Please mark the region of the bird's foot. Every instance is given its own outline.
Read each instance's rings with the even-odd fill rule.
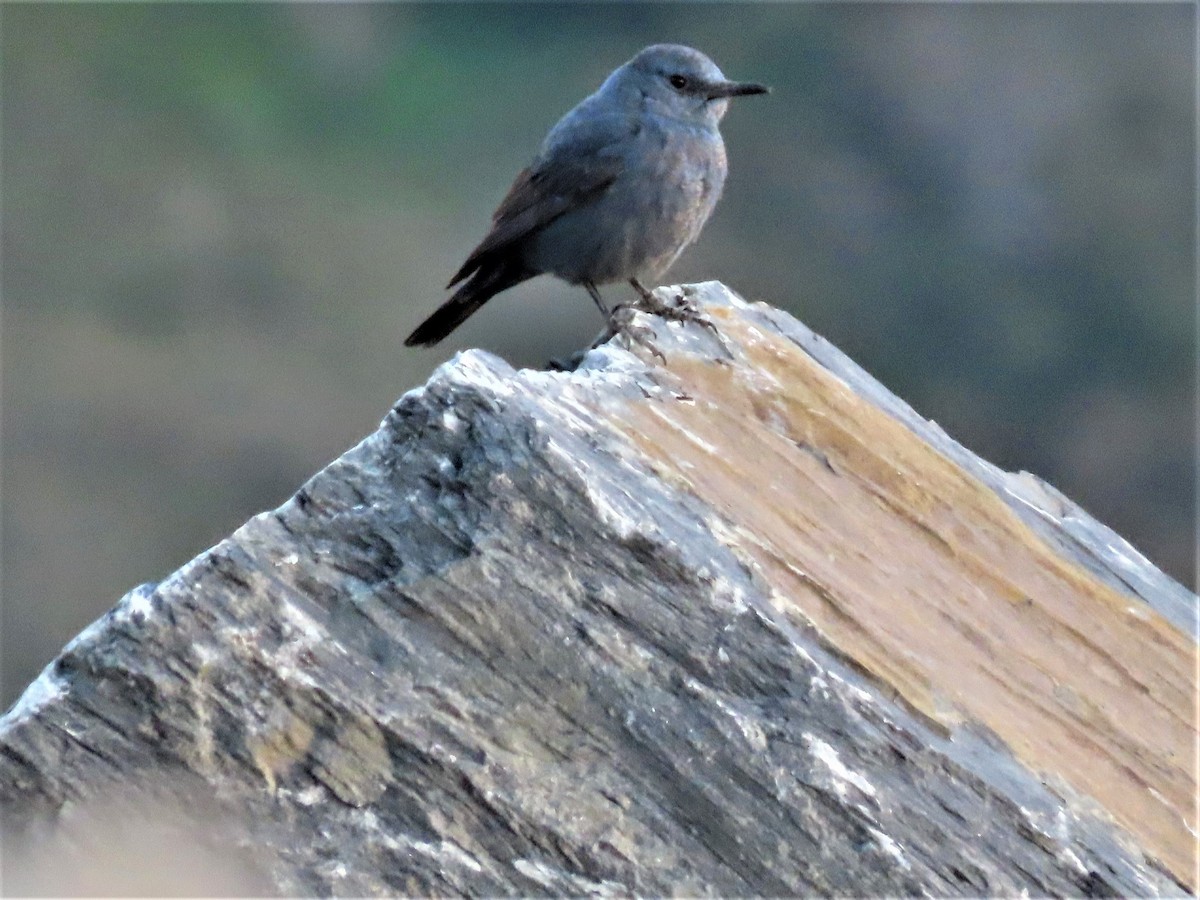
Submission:
[[[684,323],[692,322],[710,330],[719,338],[719,333],[715,325],[709,317],[703,313],[685,288],[678,291],[668,300],[661,299],[655,291],[648,290],[634,279],[631,283],[639,293],[641,299],[632,306],[639,310],[668,320]]]
[[[661,299],[657,293],[647,289],[634,278],[629,281],[640,296],[640,300],[628,307],[671,321],[685,323],[694,323],[709,330],[717,340],[729,359],[735,359],[734,354],[712,319],[703,312],[692,298],[691,293],[686,286],[675,293],[667,300]]]
[[[615,307],[607,320],[605,329],[592,345],[593,349],[607,342],[619,334],[644,347],[662,363],[666,364],[666,358],[653,342],[658,336],[650,325],[638,322],[636,315],[640,308],[631,305],[622,304]]]

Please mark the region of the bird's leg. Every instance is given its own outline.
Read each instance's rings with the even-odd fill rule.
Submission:
[[[629,282],[634,289],[638,293],[645,304],[652,306],[657,303],[652,291],[643,286],[637,278],[630,278]]]
[[[610,317],[610,312],[604,303],[602,298],[595,284],[589,281],[584,281],[583,285],[595,303],[606,320]]]

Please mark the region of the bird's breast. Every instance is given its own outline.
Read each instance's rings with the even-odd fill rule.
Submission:
[[[645,127],[641,134],[643,149],[637,156],[632,168],[640,169],[636,178],[629,181],[627,187],[640,194],[642,200],[652,206],[656,215],[669,219],[681,217],[691,222],[699,211],[706,218],[719,195],[726,173],[725,149],[719,134],[712,130],[683,126],[673,127]]]
[[[639,124],[623,150],[621,173],[608,190],[587,205],[566,214],[546,228],[530,246],[531,261],[539,271],[549,271],[569,281],[605,283],[636,277],[655,280],[671,265],[683,249],[697,238],[720,196],[726,173],[726,159],[723,143],[717,132],[674,122],[649,119]]]
[[[622,268],[631,269],[638,275],[655,278],[667,268],[685,247],[696,239],[710,216],[721,193],[726,173],[725,150],[719,134],[710,130],[650,124],[638,135],[641,146],[631,160],[627,178],[619,179],[605,200],[609,201],[621,220],[624,238]]]

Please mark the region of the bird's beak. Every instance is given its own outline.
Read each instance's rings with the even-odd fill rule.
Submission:
[[[757,83],[741,82],[721,82],[707,86],[707,96],[709,100],[738,96],[765,94],[770,92],[770,88]]]

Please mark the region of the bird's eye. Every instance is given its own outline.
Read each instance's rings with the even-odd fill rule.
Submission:
[[[687,87],[688,83],[688,79],[682,75],[676,74],[669,77],[669,82],[674,89],[681,90]]]

